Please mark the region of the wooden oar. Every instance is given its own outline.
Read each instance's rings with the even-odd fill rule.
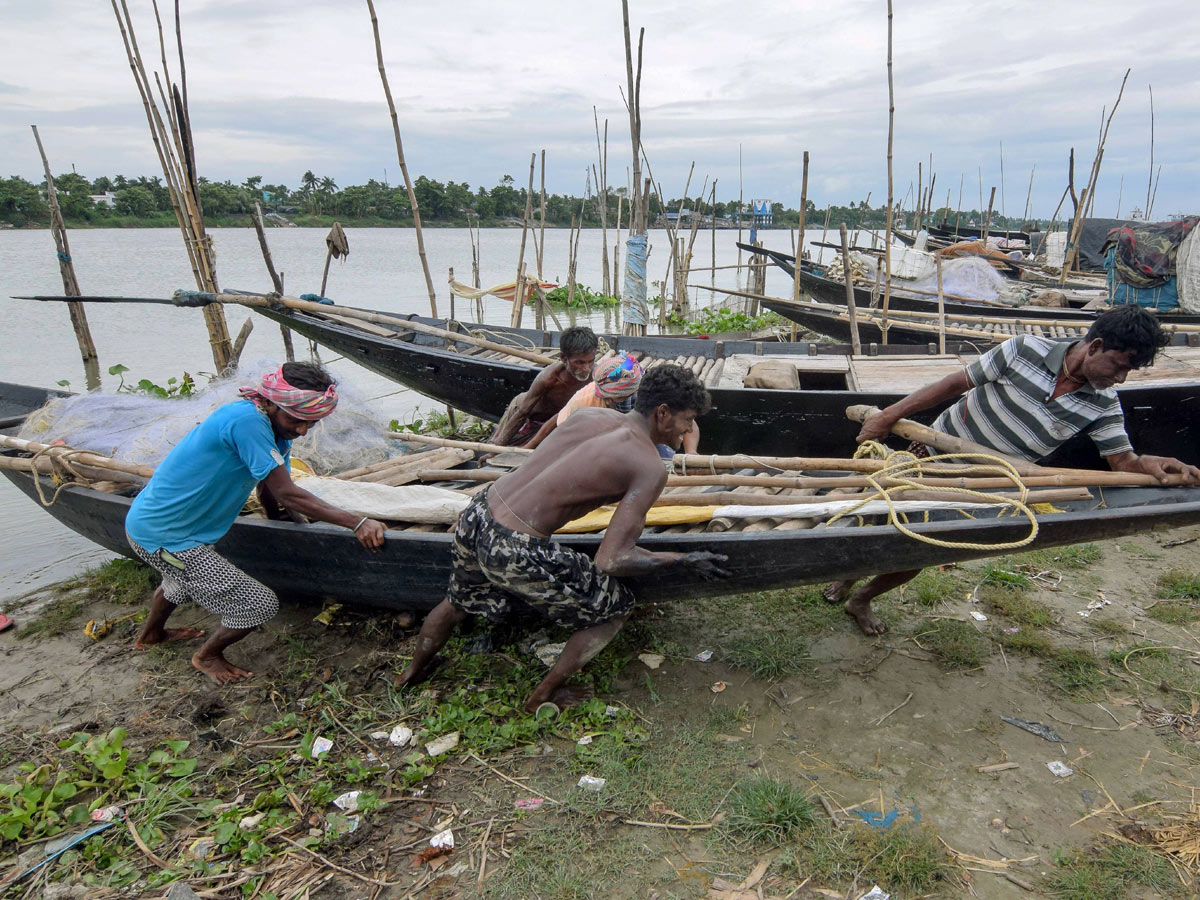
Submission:
[[[462,343],[500,352],[541,365],[547,365],[558,361],[553,358],[509,345],[451,331],[400,317],[335,305],[321,304],[287,296],[246,293],[202,293],[195,292],[198,306],[205,302],[240,305],[252,308],[273,308],[281,305],[291,309],[323,315],[335,315],[377,324],[383,324],[437,337],[457,343]],[[42,301],[125,302],[175,303],[160,298],[68,297],[38,295],[29,297],[18,297],[13,299],[30,299]]]

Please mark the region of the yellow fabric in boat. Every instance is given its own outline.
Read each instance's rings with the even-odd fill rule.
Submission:
[[[651,507],[646,518],[646,525],[664,526],[668,525],[700,523],[710,521],[717,507],[718,506],[667,506]],[[569,533],[584,533],[602,530],[608,526],[616,507],[612,506],[603,506],[577,519],[567,523],[556,532],[560,534]]]

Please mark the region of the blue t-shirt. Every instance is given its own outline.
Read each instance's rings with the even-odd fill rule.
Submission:
[[[152,552],[161,548],[174,553],[219,540],[232,525],[255,486],[279,466],[287,464],[291,441],[276,439],[269,419],[249,400],[238,400],[218,408],[208,418],[190,431],[159,465],[148,485],[136,496],[125,522],[127,533],[142,547]]]

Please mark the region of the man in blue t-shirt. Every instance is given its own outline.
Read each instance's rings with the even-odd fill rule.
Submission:
[[[191,658],[194,666],[221,684],[244,679],[254,674],[227,661],[223,650],[272,618],[279,608],[275,593],[222,558],[212,547],[233,525],[251,491],[255,489],[269,518],[310,518],[350,528],[363,546],[376,551],[384,545],[384,525],[330,505],[292,483],[288,465],[291,442],[333,411],[338,401],[334,383],[320,366],[310,363],[287,363],[263,377],[259,386],[240,388],[243,399],[221,406],[185,436],[157,468],[151,482],[137,495],[125,520],[128,541],[137,556],[161,574],[164,580],[151,599],[150,614],[134,646],[138,648],[200,637],[205,632],[192,628],[167,629],[166,622],[178,604],[190,599],[221,619],[221,624]]]

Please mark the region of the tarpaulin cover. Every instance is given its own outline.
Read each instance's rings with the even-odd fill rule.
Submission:
[[[1161,286],[1174,275],[1177,251],[1183,240],[1200,221],[1200,217],[1189,217],[1173,221],[1119,226],[1110,231],[1106,244],[1106,251],[1111,246],[1115,251],[1112,261],[1112,266],[1120,282],[1142,288],[1152,288]],[[1109,258],[1106,254],[1105,263],[1106,269],[1110,267]]]
[[[626,242],[626,256],[622,297],[622,313],[625,324],[646,325],[649,318],[646,300],[647,294],[646,268],[647,254],[647,235],[631,235]]]
[[[1177,277],[1172,276],[1162,283],[1153,287],[1140,287],[1123,282],[1119,277],[1114,257],[1116,249],[1115,245],[1110,246],[1106,254],[1107,283],[1109,294],[1109,302],[1114,305],[1136,305],[1163,312],[1175,311],[1179,305]]]

